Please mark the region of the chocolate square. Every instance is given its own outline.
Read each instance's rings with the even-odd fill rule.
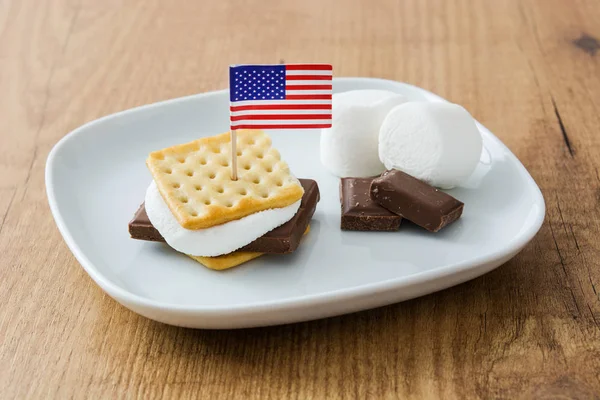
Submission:
[[[458,219],[462,215],[464,204],[448,194],[412,176],[397,170],[390,170],[385,172],[380,177],[373,179],[371,187],[371,196],[378,204],[396,214],[432,232],[436,232]]]
[[[370,193],[370,189],[372,178],[342,178],[340,183],[341,217],[341,230],[369,231],[397,231],[400,226],[402,218],[382,207],[371,199]]]

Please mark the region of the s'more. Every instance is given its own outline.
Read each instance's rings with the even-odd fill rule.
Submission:
[[[229,132],[152,152],[147,158],[146,163],[153,179],[146,192],[144,201],[129,224],[130,236],[135,239],[165,243],[177,251],[187,255],[208,268],[219,270],[228,269],[266,254],[285,254],[294,252],[298,247],[302,238],[309,230],[309,225],[319,199],[319,188],[314,180],[296,178],[291,172],[288,165],[272,145],[270,137],[261,130],[236,130],[237,181],[231,178],[232,147]]]

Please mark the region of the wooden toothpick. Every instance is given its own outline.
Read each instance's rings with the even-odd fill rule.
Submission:
[[[237,143],[236,130],[232,129],[231,130],[231,143],[232,151],[231,156],[232,160],[231,161],[231,179],[235,181],[238,179],[237,172]]]

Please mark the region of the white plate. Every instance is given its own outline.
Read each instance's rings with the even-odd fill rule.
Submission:
[[[318,180],[322,197],[311,224],[311,232],[294,254],[283,256],[265,256],[225,272],[212,271],[163,245],[130,239],[126,225],[141,202],[151,178],[144,162],[150,151],[228,130],[228,91],[219,91],[149,105],[108,116],[84,125],[63,138],[49,154],[46,170],[47,192],[51,209],[59,229],[73,254],[96,283],[112,297],[131,310],[152,319],[174,325],[202,328],[234,328],[280,324],[332,316],[390,304],[423,295],[455,285],[486,273],[510,259],[532,239],[542,224],[546,208],[540,190],[517,158],[487,129],[479,125],[485,148],[479,165],[465,187],[452,190],[451,194],[465,203],[463,218],[439,233],[431,234],[406,223],[398,233],[340,231],[340,208],[338,194],[338,179],[325,171],[319,161],[319,133],[314,131],[270,131],[274,143],[297,176]],[[364,78],[334,79],[334,92],[362,89],[387,89],[415,99],[436,102],[446,101],[422,89],[398,82]]]

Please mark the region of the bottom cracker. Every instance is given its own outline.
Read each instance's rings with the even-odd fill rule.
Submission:
[[[266,253],[256,252],[240,251],[236,251],[231,253],[213,257],[197,256],[187,255],[191,258],[210,269],[217,270],[225,270],[239,265],[261,256]],[[306,229],[303,235],[307,235],[310,230],[310,224]]]
[[[223,270],[234,267],[258,257],[264,254],[259,252],[251,252],[237,251],[232,253],[219,256],[211,257],[197,256],[187,255],[201,264],[210,269],[217,270]]]

